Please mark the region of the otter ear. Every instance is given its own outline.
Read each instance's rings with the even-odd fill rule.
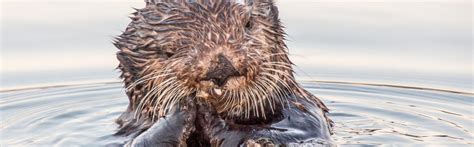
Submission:
[[[277,19],[278,17],[278,10],[275,4],[274,0],[235,0],[236,3],[244,4],[250,7],[252,14],[252,15],[257,16],[255,15],[262,16],[269,18]]]

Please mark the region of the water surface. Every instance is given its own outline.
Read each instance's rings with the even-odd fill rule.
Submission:
[[[333,139],[335,143],[342,146],[347,145],[414,145],[418,144],[429,145],[445,145],[456,146],[463,145],[468,146],[473,144],[473,131],[472,120],[474,116],[471,109],[466,109],[474,105],[472,93],[449,91],[442,91],[434,89],[422,89],[414,87],[400,87],[393,85],[374,85],[359,83],[325,82],[312,82],[308,81],[303,84],[305,88],[322,99],[332,111],[330,116],[335,122]],[[40,145],[75,146],[100,146],[123,143],[126,138],[113,136],[118,126],[113,122],[125,109],[128,103],[122,84],[118,82],[103,82],[97,83],[66,85],[5,91],[1,92],[0,106],[2,119],[0,130],[3,145],[14,145],[36,146]]]
[[[336,123],[333,137],[336,144],[361,146],[380,145],[421,146],[425,145],[474,146],[473,136],[474,124],[472,25],[472,1],[468,0],[323,0],[279,0],[278,4],[281,18],[286,28],[291,59],[295,64],[297,78],[306,88],[325,102],[331,110],[331,117]],[[128,102],[115,70],[117,62],[114,54],[118,50],[111,44],[113,37],[121,33],[129,21],[128,14],[133,12],[132,7],[143,8],[142,0],[110,0],[104,1],[80,0],[1,0],[1,26],[0,111],[0,146],[99,146],[123,142],[124,138],[112,136],[117,127],[114,121],[126,107]]]

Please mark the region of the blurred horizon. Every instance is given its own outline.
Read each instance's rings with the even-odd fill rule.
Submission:
[[[461,82],[464,90],[472,89],[473,60],[472,41],[472,1],[466,0],[383,0],[379,1],[371,0],[298,0],[294,1],[284,0],[277,0],[281,20],[286,28],[290,57],[297,67],[297,74],[306,75],[318,79],[323,75],[333,75],[337,74],[357,78],[363,76],[368,79],[381,75],[401,78],[408,77],[412,78],[429,77],[430,81],[436,80]],[[31,84],[44,83],[56,76],[67,76],[73,79],[79,76],[101,79],[105,77],[116,77],[117,73],[114,69],[118,63],[115,57],[116,48],[111,43],[113,38],[121,33],[129,22],[128,15],[133,12],[132,7],[139,8],[145,7],[143,0],[108,0],[104,1],[80,0],[39,0],[35,1],[23,0],[1,0],[1,65],[0,72],[2,81],[0,87],[8,87],[12,85],[18,85],[19,79],[24,79]]]

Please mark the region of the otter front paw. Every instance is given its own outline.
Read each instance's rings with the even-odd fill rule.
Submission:
[[[138,136],[126,144],[125,146],[140,147],[147,147],[154,146],[165,147],[186,146],[186,141],[192,131],[196,130],[195,129],[194,123],[196,115],[195,110],[196,112],[195,106],[191,100],[188,102],[186,102],[176,105],[173,110],[164,117],[161,118],[156,122],[149,128]]]

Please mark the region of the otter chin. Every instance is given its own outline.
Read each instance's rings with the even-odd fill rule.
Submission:
[[[131,14],[131,22],[123,33],[117,37],[114,44],[119,50],[117,57],[120,63],[119,67],[129,101],[128,107],[118,119],[119,129],[116,135],[126,136],[130,139],[123,143],[127,146],[243,146],[266,145],[306,145],[329,144],[332,125],[331,120],[326,116],[328,109],[321,100],[302,88],[295,80],[292,64],[288,57],[288,49],[284,42],[285,33],[278,17],[278,10],[272,0],[146,0],[146,6]]]

